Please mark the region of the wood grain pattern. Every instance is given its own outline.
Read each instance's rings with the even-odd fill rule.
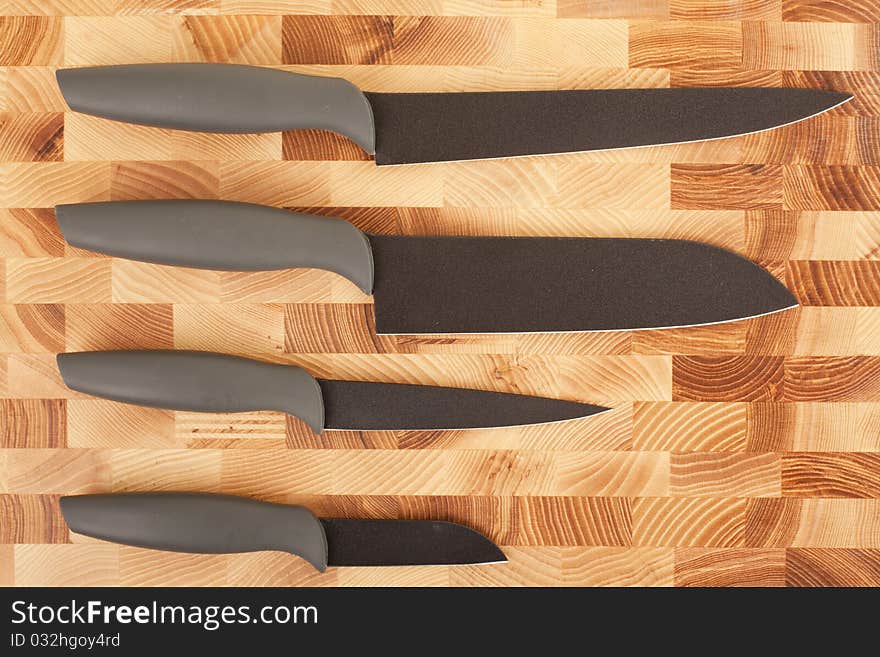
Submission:
[[[471,586],[880,586],[880,29],[878,0],[224,0],[7,0],[0,15],[0,585]],[[677,238],[706,242],[750,257],[788,285],[801,307],[744,322],[673,330],[587,334],[377,336],[371,298],[335,274],[310,270],[251,273],[197,271],[112,259],[64,244],[52,207],[57,203],[158,198],[223,198],[345,218],[365,231],[384,234]],[[774,131],[703,143],[492,161],[378,168],[348,139],[318,130],[255,135],[209,135],[124,125],[69,112],[54,82],[57,67],[146,61],[208,61],[246,63],[343,78],[374,92],[419,92],[716,86],[796,86],[850,91],[855,99],[829,113]],[[466,431],[311,432],[300,420],[273,412],[210,415],[134,407],[72,393],[58,376],[53,355],[65,351],[126,348],[214,350],[302,366],[318,376],[459,386],[562,397],[613,406],[609,413],[559,424]],[[57,509],[60,494],[177,489],[222,492],[308,506],[321,515],[445,519],[475,527],[504,547],[508,564],[452,568],[332,569],[321,575],[290,554],[178,555],[112,545],[67,532]]]
[[[781,4],[784,0],[709,0],[705,2],[695,3],[688,0],[668,0],[671,19],[684,19],[694,17],[709,19],[750,21],[761,20],[772,21],[781,19]]]
[[[61,515],[57,496],[12,495],[1,494],[0,499],[0,511],[6,521],[0,530],[0,541],[5,544],[54,543],[67,543],[69,539],[69,531]]]
[[[777,587],[786,585],[787,563],[785,550],[751,549],[713,549],[692,548],[675,550],[675,585],[683,587],[754,586],[767,587]]]
[[[784,381],[784,363],[783,358],[752,356],[712,357],[699,356],[673,356],[673,398],[677,401],[760,401],[781,400]]]
[[[742,547],[745,542],[747,503],[746,498],[727,498],[721,497],[687,498],[658,497],[636,499],[633,504],[633,541],[635,545],[681,547],[714,547],[727,548]]]
[[[878,242],[880,226],[880,212],[761,212],[746,213],[747,251],[752,258],[773,259],[867,261],[877,260],[879,254],[875,250]]]
[[[680,67],[721,68],[739,65],[743,58],[743,28],[741,22],[709,21],[679,21],[659,22],[633,22],[630,26],[629,59],[631,66],[655,67]]]
[[[744,137],[741,158],[747,162],[758,159],[767,163],[788,164],[869,165],[877,163],[873,146],[876,140],[876,127],[872,119],[852,116],[841,116],[830,113],[818,116],[814,120],[796,123],[776,130],[754,133]]]
[[[168,305],[102,304],[84,304],[71,307],[65,318],[66,343],[69,350],[80,351],[111,349],[169,349],[173,347],[172,322],[172,307]]]
[[[676,209],[698,209],[717,210],[743,208],[751,210],[781,208],[783,203],[782,186],[781,186],[783,171],[779,166],[757,164],[720,166],[708,165],[672,165],[672,207]],[[724,194],[719,194],[717,189],[725,189]]]
[[[880,210],[880,167],[872,166],[829,166],[801,165],[784,168],[784,204],[786,209],[801,210]]]
[[[612,0],[608,2],[591,2],[587,0],[557,0],[557,16],[561,18],[582,17],[596,18],[657,19],[668,17],[668,0],[650,0],[646,1],[634,0]]]
[[[2,15],[0,19],[0,66],[40,66],[60,64],[63,50],[64,29],[62,19],[53,17]]]
[[[791,449],[797,451],[826,451],[877,452],[880,441],[880,435],[877,431],[878,407],[871,403],[823,402],[801,403],[772,405],[766,404],[760,406],[761,411],[754,413],[752,417],[756,438],[760,441],[760,435],[772,433],[781,449]]]
[[[0,322],[5,330],[5,335],[0,342],[0,349],[5,352],[37,353],[42,352],[58,352],[64,343],[65,335],[65,306],[53,304],[0,305]]]
[[[880,11],[880,4],[875,0],[782,0],[782,18],[786,21],[813,22],[844,22],[867,23],[873,22]]]
[[[74,400],[52,400],[56,403],[66,403],[67,443],[72,448],[114,448],[119,449],[145,447],[158,449],[182,446],[176,442],[174,414],[169,411],[119,404],[103,400],[91,399],[78,399]]]
[[[880,379],[876,376],[880,370],[880,358],[865,356],[851,357],[801,357],[789,359],[785,364],[786,375],[785,398],[795,401],[816,401],[820,400],[839,401],[876,401],[880,396]]]
[[[807,547],[850,548],[854,546],[876,548],[880,542],[880,522],[877,515],[880,509],[877,499],[767,498],[750,500],[747,512],[745,538],[748,547]]]
[[[608,0],[601,2],[591,2],[587,0],[557,0],[557,15],[561,17],[574,16],[586,16],[600,18],[626,18],[636,20],[654,19],[697,20],[781,20],[781,0],[704,0],[698,3],[687,0]]]
[[[743,23],[743,41],[742,64],[747,68],[761,69],[802,70],[865,70],[873,67],[871,26],[864,24],[846,23],[778,22],[756,22],[748,21]]]
[[[63,157],[63,136],[64,118],[62,114],[17,114],[0,124],[0,143],[2,147],[0,158],[7,161],[60,161]]]
[[[782,491],[784,495],[796,497],[864,497],[869,498],[880,497],[880,455],[867,453],[861,454],[844,453],[808,454],[789,453],[782,456]]]
[[[670,495],[686,497],[716,496],[726,494],[748,497],[776,497],[781,494],[779,457],[774,454],[727,454],[690,452],[685,454],[675,453],[671,454]]]
[[[21,208],[19,209],[0,210],[0,251],[4,256],[63,256],[65,252],[65,243],[55,219],[54,209]]]
[[[880,552],[875,549],[819,549],[791,549],[787,551],[786,568],[786,586],[796,586],[875,587],[880,586]]]
[[[697,402],[693,403],[637,402],[634,409],[633,443],[634,449],[651,450],[667,450],[685,453],[690,451],[699,452],[717,451],[727,453],[744,451],[747,443],[748,419],[746,404]]]
[[[65,142],[65,156],[68,161],[90,161],[106,159],[137,161],[164,160],[209,160],[213,158],[228,157],[243,160],[257,160],[278,158],[281,151],[281,136],[277,134],[239,135],[219,135],[203,133],[190,133],[117,123],[72,113],[67,122],[67,131],[74,136]]]
[[[0,434],[2,438],[0,444],[4,448],[64,448],[67,443],[66,438],[67,414],[64,400],[34,400],[4,399],[0,404],[2,411],[0,418]]]
[[[786,281],[788,287],[796,296],[801,304],[819,306],[880,306],[880,261],[801,261],[795,260],[789,262]]]

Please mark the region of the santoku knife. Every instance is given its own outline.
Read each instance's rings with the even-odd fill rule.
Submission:
[[[57,206],[56,211],[60,228],[71,245],[121,257],[185,267],[242,271],[311,267],[337,272],[374,297],[376,329],[381,334],[464,333],[498,333],[648,329],[709,324],[757,316],[797,306],[795,298],[777,279],[744,257],[712,246],[673,239],[464,237],[367,235],[342,219],[301,214],[261,205],[205,200],[168,200],[89,203]]]
[[[71,110],[126,122],[205,132],[251,133],[301,129],[325,129],[345,135],[374,157],[378,165],[534,155],[678,143],[734,136],[770,129],[814,116],[851,99],[848,93],[798,88],[694,88],[452,93],[365,93],[346,80],[306,75],[267,68],[225,64],[139,64],[58,70],[56,79]]]
[[[420,520],[385,520],[317,518],[305,507],[268,503],[235,496],[193,493],[148,493],[144,494],[100,494],[61,497],[61,511],[70,529],[77,533],[117,543],[161,550],[195,553],[236,553],[271,550],[285,551],[301,557],[320,571],[332,566],[460,565],[506,562],[506,557],[496,545],[478,532],[457,523]]]
[[[121,402],[166,409],[207,412],[281,411],[299,417],[318,434],[325,429],[348,430],[414,430],[461,429],[525,425],[577,419],[608,410],[604,407],[557,399],[459,388],[371,382],[316,379],[299,367],[265,362],[209,352],[156,350],[152,351],[102,351],[58,354],[57,363],[65,384],[73,390]]]

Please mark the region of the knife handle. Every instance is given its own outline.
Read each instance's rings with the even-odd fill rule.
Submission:
[[[258,271],[310,267],[333,271],[350,280],[366,293],[371,293],[373,282],[373,261],[369,240],[365,234],[343,219],[310,215],[255,204],[210,200],[148,200],[73,204],[56,206],[56,216],[63,235],[71,245],[119,257],[176,266],[233,271]]]
[[[153,351],[102,351],[61,354],[57,356],[58,367],[66,385],[73,390],[116,401],[166,409],[205,412],[238,412],[267,410],[282,411],[301,418],[318,434],[324,429],[324,407],[321,389],[318,381],[300,367],[268,363],[239,357],[207,352],[157,350]]]
[[[73,532],[117,543],[168,551],[195,553],[237,553],[270,550],[285,551],[302,557],[320,571],[326,570],[328,555],[327,541],[322,523],[305,507],[268,503],[246,498],[225,495],[190,493],[146,493],[142,494],[99,494],[61,497],[60,505],[65,521]]]
[[[91,67],[57,70],[56,77],[62,94],[71,110],[123,122],[193,131],[228,133],[249,133],[272,132],[296,129],[325,129],[345,135],[370,154],[375,153],[375,137],[371,105],[362,91],[350,82],[338,78],[314,76],[255,66],[209,63],[185,63],[181,64],[141,64]]]

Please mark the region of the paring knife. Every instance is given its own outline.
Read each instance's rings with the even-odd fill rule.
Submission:
[[[301,214],[261,205],[205,200],[168,200],[92,203],[57,206],[56,212],[61,231],[71,245],[120,257],[187,267],[242,271],[311,267],[337,272],[374,297],[377,333],[384,334],[458,333],[498,333],[648,329],[709,324],[757,316],[797,306],[795,298],[777,279],[750,261],[734,253],[696,242],[666,239],[468,237],[367,235],[342,219]]]
[[[60,504],[63,516],[72,531],[111,542],[161,550],[194,553],[236,553],[271,550],[285,551],[301,557],[322,572],[329,566],[378,566],[475,564],[505,562],[507,558],[495,544],[478,532],[457,523],[439,521],[318,518],[304,507],[269,503],[235,496],[193,493],[148,493],[144,494],[100,494],[61,497]]]
[[[207,412],[281,411],[299,417],[318,434],[325,429],[348,430],[421,430],[481,428],[525,425],[577,419],[608,410],[604,407],[557,399],[459,388],[370,382],[316,379],[299,367],[276,364],[210,352],[157,350],[153,351],[102,351],[58,354],[57,363],[65,384],[73,390],[121,402],[166,409]]]
[[[848,93],[798,88],[694,88],[455,93],[365,93],[346,80],[306,75],[267,68],[225,64],[142,64],[58,70],[56,79],[71,110],[125,122],[205,132],[252,133],[302,129],[325,129],[345,135],[374,157],[378,165],[490,158],[595,150],[678,143],[734,136],[775,128],[819,114],[852,98]]]

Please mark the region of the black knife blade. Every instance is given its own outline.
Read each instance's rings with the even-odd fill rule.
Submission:
[[[328,566],[434,565],[456,565],[501,563],[507,560],[502,551],[485,536],[461,524],[442,521],[412,520],[374,520],[339,518],[321,518],[321,522],[327,538],[328,550]]]
[[[376,141],[376,164],[383,165],[568,153],[693,142],[738,136],[773,129],[815,116],[851,99],[851,94],[801,88],[712,88],[691,88],[445,93],[365,93],[374,114]]]
[[[250,66],[207,64],[143,64],[58,70],[58,83],[71,110],[116,120],[163,127],[210,132],[251,133],[309,128],[333,130],[350,138],[375,157],[378,165],[562,153],[678,143],[735,136],[771,129],[814,116],[851,99],[849,93],[797,88],[698,88],[452,93],[364,93],[347,81]]]
[[[269,503],[235,496],[199,493],[127,493],[65,496],[59,502],[67,526],[76,533],[117,543],[160,550],[195,553],[235,553],[270,550],[281,550],[300,556],[322,572],[329,566],[461,565],[505,562],[506,558],[501,550],[485,536],[459,523],[427,520],[385,520],[330,518],[317,518],[304,507]]]

